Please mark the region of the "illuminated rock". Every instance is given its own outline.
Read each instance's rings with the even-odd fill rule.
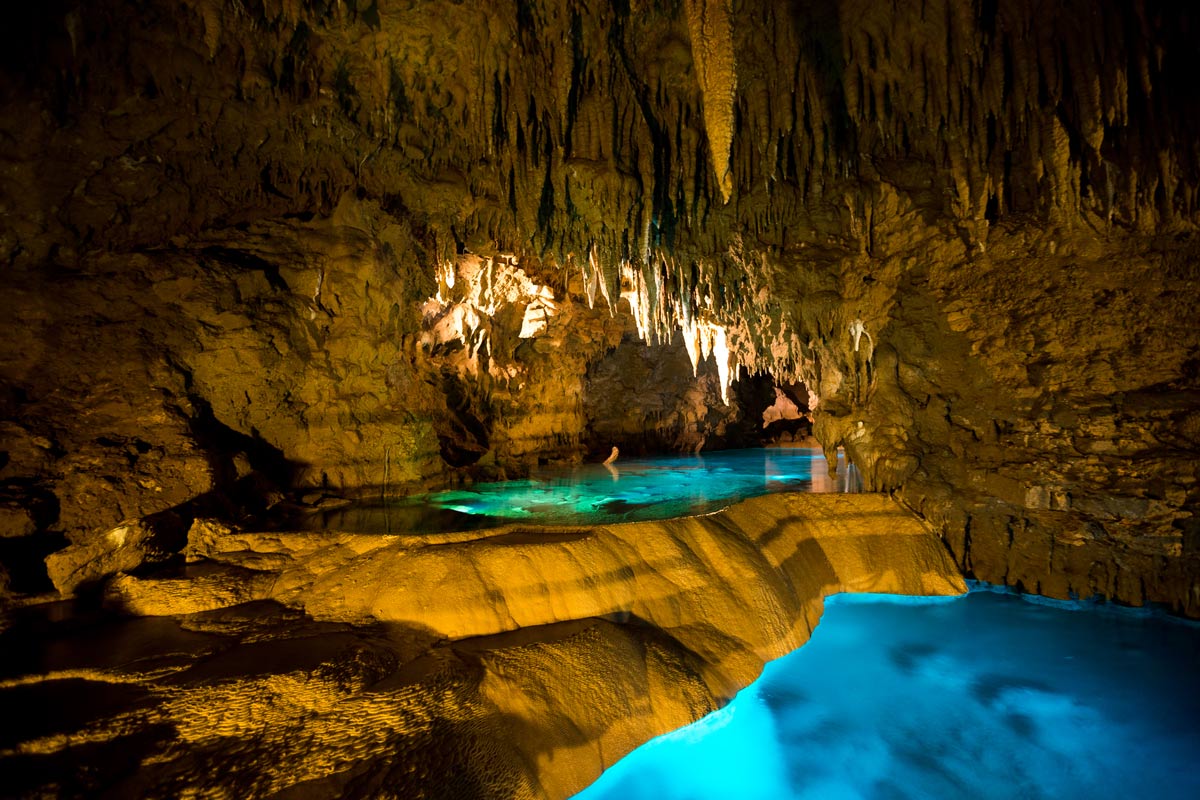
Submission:
[[[104,603],[128,613],[150,616],[185,615],[227,608],[267,597],[272,580],[269,574],[244,569],[210,568],[203,566],[191,567],[183,574],[173,577],[135,577],[125,574],[118,575],[104,585]]]
[[[734,104],[737,78],[731,17],[732,11],[729,0],[687,0],[686,4],[693,56],[703,97],[704,120],[712,153],[713,163],[724,201],[729,202],[733,189],[733,181],[729,163],[733,142],[734,120]]]
[[[459,3],[252,3],[234,13],[212,0],[130,14],[127,0],[96,0],[70,9],[34,3],[9,28],[0,124],[7,159],[0,175],[0,259],[9,267],[0,350],[0,479],[26,512],[6,528],[23,547],[61,535],[82,545],[126,520],[174,509],[185,518],[221,505],[234,517],[315,487],[345,494],[396,494],[441,482],[512,475],[649,441],[680,449],[711,445],[731,417],[697,410],[739,404],[739,384],[755,374],[813,390],[816,435],[831,452],[841,444],[871,489],[896,491],[944,533],[961,565],[979,576],[1060,596],[1097,594],[1200,616],[1195,355],[1200,297],[1195,280],[1200,172],[1193,150],[1200,85],[1175,76],[1195,74],[1195,12],[1185,3],[1097,1],[1086,15],[1070,4],[942,2],[936,5],[859,0],[826,3],[624,2],[597,7],[543,0],[477,7]],[[701,374],[695,382],[642,390],[685,399],[657,417],[642,414],[627,441],[591,436],[586,379],[620,342],[630,320],[656,355],[677,336]],[[1025,502],[1051,486],[1071,503]]]
[[[139,520],[129,520],[108,530],[101,536],[71,545],[48,556],[45,560],[49,577],[55,588],[64,595],[71,595],[81,586],[94,583],[117,573],[129,571],[148,563],[165,560],[171,552],[163,546],[161,534],[156,534],[152,527]]]
[[[802,645],[818,622],[825,595],[842,590],[956,595],[966,588],[939,539],[886,495],[789,495],[762,496],[703,517],[574,529],[511,527],[472,533],[414,536],[237,532],[207,522],[193,527],[190,554],[196,561],[185,573],[147,578],[119,577],[106,590],[109,604],[144,614],[186,614],[178,628],[168,620],[135,620],[127,637],[117,625],[105,644],[58,646],[36,673],[0,682],[0,701],[6,692],[85,691],[110,704],[80,727],[51,715],[44,726],[0,756],[14,765],[32,757],[57,768],[34,771],[9,787],[29,793],[69,785],[144,797],[261,795],[302,792],[314,797],[371,797],[384,790],[403,797],[567,798],[640,743],[720,707],[758,675],[764,662]],[[100,742],[114,742],[139,754],[136,769],[96,769]],[[224,609],[229,601],[274,598],[294,610],[261,601]]]
[[[816,625],[824,596],[841,590],[943,595],[966,590],[942,545],[922,524],[884,495],[792,495],[763,496],[704,517],[567,530],[507,527],[481,537],[465,534],[403,538],[338,534],[238,534],[212,539],[202,549],[209,558],[236,566],[271,564],[277,576],[269,596],[324,620],[363,623],[375,619],[414,628],[454,641],[488,642],[486,637],[596,619],[636,622],[670,645],[628,650],[626,627],[581,631],[563,642],[531,644],[519,654],[491,650],[482,662],[489,675],[480,690],[499,709],[523,720],[517,746],[529,748],[535,771],[528,779],[552,797],[568,796],[633,745],[731,697],[757,675],[763,662],[801,646]],[[608,676],[630,672],[636,678],[633,686]],[[565,723],[576,733],[564,740],[556,731]],[[606,702],[580,699],[579,693],[610,699]],[[632,652],[639,653],[630,664],[615,664]],[[531,665],[529,650],[540,657]]]
[[[802,415],[800,409],[794,400],[778,387],[774,387],[775,399],[771,406],[763,412],[762,424],[764,428],[776,422],[799,419]]]

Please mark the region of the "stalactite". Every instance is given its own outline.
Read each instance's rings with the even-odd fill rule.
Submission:
[[[705,123],[714,168],[724,201],[729,202],[733,191],[733,178],[730,166],[730,156],[733,144],[734,106],[737,80],[736,63],[733,45],[732,16],[729,0],[686,0],[687,13],[693,53],[702,92]]]

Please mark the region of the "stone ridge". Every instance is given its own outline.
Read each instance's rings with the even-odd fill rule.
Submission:
[[[187,629],[227,635],[261,602],[222,610],[223,605],[269,599],[302,613],[306,622],[245,636],[222,652],[153,675],[140,665],[72,670],[70,679],[139,687],[148,704],[138,725],[170,724],[179,732],[151,750],[139,770],[118,785],[152,797],[191,790],[222,798],[250,786],[259,794],[308,788],[306,796],[369,796],[438,797],[569,797],[635,746],[717,709],[758,676],[764,663],[802,646],[819,620],[825,595],[848,591],[952,596],[967,589],[943,544],[921,521],[886,495],[777,494],[747,500],[711,515],[671,520],[568,529],[513,526],[480,533],[421,536],[229,532],[198,522],[189,553],[196,562],[190,575],[173,578],[120,578],[108,587],[108,602],[139,614],[190,614],[176,619]],[[70,744],[122,735],[114,727],[129,716],[118,714],[83,731],[22,742],[0,756],[53,755]],[[200,763],[210,749],[232,764],[239,784]],[[47,684],[69,678],[52,670],[2,685]],[[308,742],[301,755],[286,738],[295,734]],[[465,790],[447,775],[469,776]]]

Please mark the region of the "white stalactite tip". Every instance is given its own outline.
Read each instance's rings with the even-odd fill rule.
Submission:
[[[873,351],[873,340],[870,334],[866,331],[865,325],[861,319],[855,319],[851,324],[849,330],[853,339],[854,351],[859,353],[861,337],[865,335]]]

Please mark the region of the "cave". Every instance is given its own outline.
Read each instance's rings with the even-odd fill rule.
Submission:
[[[1185,638],[1178,664],[1200,667],[1200,438],[1200,93],[1196,10],[1186,0],[738,0],[501,0],[51,0],[13,5],[0,28],[0,259],[6,266],[0,334],[0,708],[0,792],[14,796],[564,798],[578,794],[638,745],[741,702],[739,693],[810,639],[830,595],[997,596],[1148,615]],[[703,464],[748,458],[804,459],[811,490],[752,490],[661,518],[622,498],[609,520],[492,516],[469,525],[457,500],[431,517],[414,504],[583,470],[602,484],[657,458]],[[1047,688],[1037,681],[994,690],[982,677],[981,703]],[[928,654],[897,640],[891,658],[903,669]],[[1024,736],[1034,723],[1008,708],[1007,725]],[[1155,792],[1194,797],[1183,777]]]

